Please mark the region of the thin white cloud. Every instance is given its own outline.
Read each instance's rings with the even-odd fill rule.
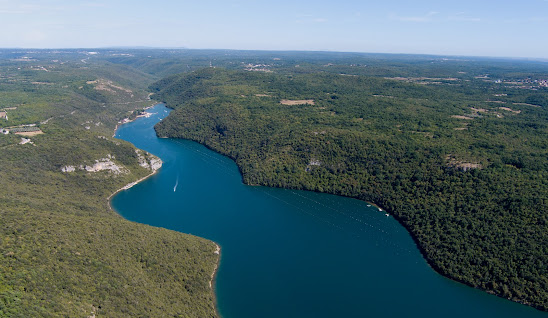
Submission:
[[[1,1],[0,4],[0,13],[9,14],[25,14],[33,12],[37,10],[37,9],[36,5],[21,3],[17,3],[6,1]]]
[[[413,22],[417,23],[436,22],[434,21],[441,22],[445,21],[462,22],[480,22],[483,20],[480,18],[468,15],[464,12],[459,12],[455,14],[445,17],[440,17],[440,12],[435,11],[431,11],[421,16],[401,16],[396,14],[392,14],[388,17],[392,20],[403,22]]]
[[[320,23],[324,23],[328,22],[328,19],[322,18],[312,18],[312,15],[302,15],[299,17],[304,17],[297,20],[295,22],[299,24],[303,24]]]
[[[88,2],[80,4],[81,7],[86,7],[99,8],[103,8],[108,7],[107,4],[99,2]]]
[[[400,16],[396,14],[392,14],[388,17],[392,20],[395,20],[403,22],[420,22],[418,23],[424,22],[428,22],[432,21],[435,16],[439,14],[439,12],[435,11],[431,11],[421,16]]]
[[[464,22],[480,22],[483,20],[480,18],[464,16],[451,16],[447,18],[449,21]]]
[[[0,14],[24,14],[29,12],[22,10],[12,10],[0,9]]]
[[[483,20],[482,19],[477,17],[471,16],[465,12],[459,12],[457,13],[452,15],[448,17],[449,22],[450,21],[465,22],[480,22]]]
[[[504,23],[511,24],[518,24],[535,23],[539,23],[548,22],[548,17],[531,17],[529,18],[521,18],[507,19],[503,21]]]
[[[37,13],[41,14],[54,12],[65,11],[66,7],[61,6],[45,5],[32,3],[30,2],[24,3],[19,2],[17,3],[5,1],[0,1],[0,13],[9,14],[33,14]]]
[[[80,3],[65,3],[61,1],[9,1],[0,0],[0,14],[38,14],[42,15],[47,14],[63,14],[71,11],[86,10],[89,8],[99,8],[108,7],[108,5],[100,1],[93,1],[93,0]]]
[[[40,5],[34,4],[27,3],[29,4],[20,4],[19,7],[20,8],[24,10],[33,11],[41,10],[45,8],[44,7]]]

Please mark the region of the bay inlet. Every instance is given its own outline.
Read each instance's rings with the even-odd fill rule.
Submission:
[[[398,222],[375,207],[358,200],[311,192],[248,186],[242,184],[238,169],[234,162],[192,141],[157,138],[153,126],[170,113],[164,105],[158,105],[148,110],[153,116],[139,118],[133,122],[119,126],[115,137],[131,142],[136,146],[161,158],[164,164],[156,174],[127,190],[121,191],[112,198],[111,205],[116,211],[129,220],[200,236],[217,242],[223,250],[215,284],[219,312],[223,318],[248,317],[474,317],[546,317],[546,313],[494,296],[447,279],[433,271],[424,260],[409,234]]]

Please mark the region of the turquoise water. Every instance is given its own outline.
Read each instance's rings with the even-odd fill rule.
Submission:
[[[188,140],[160,139],[155,136],[153,125],[169,114],[169,110],[160,104],[148,110],[155,115],[121,126],[117,131],[117,137],[131,142],[136,146],[162,158],[164,165],[157,174],[128,190],[121,192],[112,198],[112,207],[128,220],[167,228],[207,238],[217,242],[222,248],[221,262],[216,281],[216,290],[219,310],[223,318],[258,317],[437,317],[547,317],[546,313],[490,295],[447,279],[434,272],[424,260],[406,230],[391,217],[364,202],[325,194],[242,185],[238,169],[233,161]]]

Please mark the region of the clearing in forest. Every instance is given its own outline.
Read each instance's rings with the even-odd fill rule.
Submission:
[[[284,105],[315,105],[315,104],[314,100],[310,99],[311,100],[284,100],[286,99],[280,101],[280,103]]]

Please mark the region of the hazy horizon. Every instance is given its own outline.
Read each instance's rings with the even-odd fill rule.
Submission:
[[[276,3],[250,0],[193,2],[160,0],[153,5],[142,0],[130,1],[125,0],[111,1],[94,0],[86,1],[48,0],[37,1],[29,0],[16,1],[0,0],[0,27],[8,31],[0,37],[0,48],[37,49],[63,49],[129,47],[280,51],[311,51],[459,56],[548,59],[548,43],[542,40],[548,27],[548,0],[529,0],[519,3],[512,1],[478,1],[464,0],[457,3],[445,1],[421,0],[411,3],[400,0],[378,2],[345,0],[334,3],[326,1],[294,1],[282,0]]]

